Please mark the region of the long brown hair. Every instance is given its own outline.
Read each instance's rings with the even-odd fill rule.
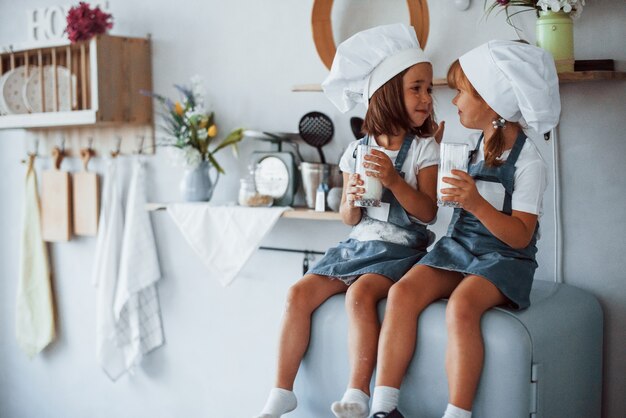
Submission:
[[[432,136],[434,133],[434,126],[433,115],[430,115],[421,126],[417,127],[413,126],[405,106],[404,99],[404,93],[403,76],[409,70],[406,69],[388,81],[374,93],[369,101],[368,109],[365,116],[362,129],[364,133],[374,136],[385,135],[397,135],[403,130],[414,134],[423,138]]]
[[[496,127],[495,131],[488,141],[485,141],[484,148],[485,160],[485,164],[492,167],[501,165],[503,162],[498,159],[504,151],[505,142],[503,132],[503,127]],[[450,88],[455,89],[469,91],[476,97],[483,101],[483,99],[473,86],[465,74],[458,59],[450,65],[447,75],[447,83]]]

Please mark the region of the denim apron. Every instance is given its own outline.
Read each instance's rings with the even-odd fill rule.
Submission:
[[[419,224],[410,220],[409,216],[390,190],[385,188],[383,194],[382,201],[390,204],[387,221],[408,232],[412,238],[412,242],[410,246],[379,240],[361,241],[351,238],[328,250],[320,261],[313,266],[307,273],[328,276],[342,280],[348,285],[355,281],[361,275],[369,273],[380,274],[395,282],[399,280],[410,268],[426,254],[426,249],[429,243],[429,233],[425,225]],[[401,147],[393,165],[403,179],[406,175],[401,170],[414,138],[413,136],[406,136]],[[367,216],[362,208],[362,217]],[[361,144],[367,139],[363,138]]]
[[[441,269],[460,272],[466,275],[477,275],[485,278],[491,282],[510,300],[512,307],[522,309],[529,306],[529,295],[535,270],[537,266],[535,256],[537,251],[536,244],[539,225],[537,225],[530,243],[524,249],[514,249],[494,236],[474,215],[460,208],[455,208],[446,236],[439,240],[429,254],[418,263]],[[484,161],[472,164],[472,157],[478,151],[483,139],[482,134],[475,149],[470,155],[469,174],[476,180],[501,183],[506,191],[502,212],[508,215],[512,214],[512,195],[514,187],[515,164],[527,138],[521,131],[507,159],[502,165],[495,167],[487,167]]]

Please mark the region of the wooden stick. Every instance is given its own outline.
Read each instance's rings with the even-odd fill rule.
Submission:
[[[24,53],[25,65],[24,63],[25,69],[25,78],[27,81],[29,74],[29,60],[28,51],[25,51]]]
[[[38,57],[39,79],[40,88],[41,106],[41,110],[42,112],[46,112],[45,92],[44,85],[43,62],[42,50],[38,49]]]
[[[70,104],[70,110],[75,110],[75,103],[73,99],[73,85],[72,70],[72,66],[71,51],[70,46],[66,46],[66,65],[69,71],[70,75],[68,89]]]
[[[55,112],[59,112],[59,104],[58,83],[58,76],[57,65],[56,52],[56,48],[52,48],[52,58],[53,80],[53,107]]]
[[[81,85],[82,109],[87,109],[87,100],[86,65],[86,56],[85,45],[83,42],[80,47],[80,60],[81,72],[80,76],[81,80]]]

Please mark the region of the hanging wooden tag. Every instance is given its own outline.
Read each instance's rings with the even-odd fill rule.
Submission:
[[[82,236],[94,236],[97,234],[99,211],[99,178],[97,174],[88,171],[88,165],[89,161],[94,154],[93,150],[89,148],[83,148],[80,152],[81,159],[83,163],[83,171],[72,174],[73,184],[72,190],[73,198],[73,220],[74,234]]]
[[[63,154],[59,148],[55,147],[52,151],[53,165],[53,169],[42,172],[42,193],[41,197],[42,213],[42,232],[44,241],[69,241],[71,237],[71,190],[70,177],[69,173],[59,169],[63,158]]]

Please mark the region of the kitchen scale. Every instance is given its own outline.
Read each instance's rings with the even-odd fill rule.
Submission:
[[[259,194],[271,196],[274,200],[274,205],[279,206],[292,206],[298,185],[298,174],[295,155],[291,152],[282,150],[283,143],[287,143],[293,146],[300,161],[302,161],[297,143],[291,141],[291,137],[297,136],[297,133],[269,132],[246,130],[244,136],[272,143],[276,145],[276,149],[271,151],[256,151],[251,154],[250,159],[250,164],[253,168],[253,175],[256,188]]]

